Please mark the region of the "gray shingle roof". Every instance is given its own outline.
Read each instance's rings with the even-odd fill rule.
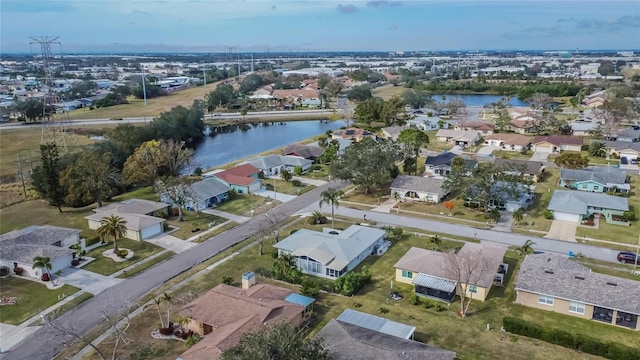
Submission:
[[[342,314],[339,315],[337,319],[342,322],[366,328],[404,339],[410,339],[415,331],[415,327],[396,322],[381,317],[350,309],[345,309]]]
[[[602,166],[598,167],[585,169],[572,169],[562,168],[560,177],[563,179],[573,180],[577,182],[589,181],[589,180],[597,182],[603,185],[612,184],[624,184],[626,181],[626,173],[616,168],[608,166]]]
[[[298,144],[293,144],[286,147],[283,152],[285,155],[296,154],[305,158],[316,158],[320,156],[324,152],[323,148],[319,146]]]
[[[547,208],[548,210],[566,212],[576,214],[586,214],[588,206],[624,211],[628,211],[629,209],[627,198],[598,193],[569,190],[555,190]]]
[[[299,157],[289,156],[271,155],[266,156],[260,156],[250,159],[245,162],[250,164],[261,170],[267,170],[273,168],[279,167],[284,165],[291,166],[299,166],[310,165],[313,161]]]
[[[353,225],[336,235],[305,229],[300,230],[277,243],[273,247],[301,255],[313,254],[319,257],[316,261],[322,262],[327,267],[337,270],[341,270],[350,262],[370,246],[377,242],[386,233],[382,230],[358,225]]]
[[[613,141],[606,141],[605,144],[606,147],[614,149],[617,151],[629,149],[639,152],[640,152],[640,142],[633,142]]]
[[[35,256],[45,256],[54,259],[61,256],[72,254],[72,250],[54,245],[56,243],[71,236],[78,235],[80,230],[49,225],[30,227],[20,230],[13,231],[0,235],[0,258],[8,260],[30,264]]]
[[[418,192],[437,194],[441,191],[444,180],[440,178],[424,177],[404,175],[398,175],[390,186],[391,189],[397,189],[412,190]]]
[[[231,190],[230,187],[215,179],[211,178],[208,178],[201,181],[194,183],[190,186],[191,190],[197,198],[202,199],[208,199],[218,195],[223,194]]]
[[[494,162],[495,166],[500,168],[504,171],[517,171],[524,170],[525,174],[532,175],[536,175],[540,174],[544,167],[544,164],[541,162],[524,160],[496,158]]]
[[[640,315],[640,282],[592,272],[587,268],[561,255],[545,253],[546,254],[528,255],[522,263],[516,280],[515,289],[598,306]]]
[[[135,231],[139,231],[153,225],[167,221],[165,219],[148,215],[147,214],[169,207],[169,204],[140,199],[130,199],[119,203],[115,203],[99,208],[94,209],[95,214],[89,215],[85,219],[99,222],[104,218],[114,215],[119,216],[125,220],[127,229]]]
[[[331,319],[320,331],[316,336],[324,341],[325,348],[333,354],[335,360],[369,360],[373,359],[380,360],[454,360],[456,356],[455,352],[432,347],[420,342],[402,339],[373,330]]]

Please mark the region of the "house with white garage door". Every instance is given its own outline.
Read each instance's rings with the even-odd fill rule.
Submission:
[[[571,151],[580,152],[583,144],[583,138],[564,136],[536,136],[533,141],[533,152],[551,153],[555,154],[561,151]]]
[[[99,208],[94,209],[94,214],[86,217],[90,229],[98,229],[101,225],[101,220],[112,215],[118,216],[126,221],[127,231],[124,236],[129,239],[141,241],[145,239],[156,235],[163,232],[164,224],[166,221],[165,217],[168,216],[167,209],[170,205],[165,203],[139,199],[130,199],[119,203],[115,203]]]
[[[22,229],[13,231],[0,235],[0,266],[5,266],[11,269],[22,268],[22,275],[40,279],[43,273],[43,269],[39,268],[34,269],[32,266],[34,257],[49,257],[51,265],[51,274],[69,267],[77,250],[70,249],[70,246],[80,243],[83,250],[85,245],[84,240],[79,238],[80,230],[49,225],[42,226],[32,226]]]
[[[599,214],[599,216],[604,217],[607,223],[610,223],[629,226],[629,223],[621,219],[625,211],[629,211],[629,207],[627,198],[598,193],[570,190],[555,190],[547,209],[553,212],[554,219],[575,222],[579,222],[593,215]]]
[[[444,198],[446,194],[443,188],[444,178],[424,177],[405,175],[398,175],[390,186],[392,199],[394,197],[394,193],[398,193],[401,199],[406,200],[423,201],[433,203],[437,203]]]

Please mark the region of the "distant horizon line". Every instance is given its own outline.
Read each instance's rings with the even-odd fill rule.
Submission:
[[[271,51],[245,51],[233,52],[234,55],[243,54],[269,54],[273,55],[278,54],[325,54],[348,53],[462,53],[485,52],[497,53],[502,52],[551,52],[577,54],[594,53],[623,52],[629,52],[640,53],[640,49],[581,49],[577,50],[555,49],[459,49],[457,50],[400,50],[396,51],[390,50],[323,50],[313,51],[309,50]],[[52,56],[67,55],[134,55],[138,54],[151,55],[180,55],[199,54],[222,55],[229,55],[229,52],[219,51],[159,51],[155,52],[151,51],[140,51],[124,50],[122,51],[89,50],[85,51],[78,51],[62,52],[58,54],[52,54]],[[8,55],[37,55],[40,53],[26,52],[4,52],[0,51],[0,57]]]

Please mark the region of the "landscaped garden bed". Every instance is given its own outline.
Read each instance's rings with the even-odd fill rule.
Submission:
[[[104,275],[110,275],[139,261],[163,250],[162,248],[144,241],[138,241],[126,239],[122,239],[118,241],[118,246],[123,249],[133,252],[133,256],[121,262],[115,262],[112,258],[103,256],[103,252],[112,252],[113,248],[106,250],[99,248],[95,249],[86,254],[88,256],[97,259],[83,267],[83,269],[95,272]]]

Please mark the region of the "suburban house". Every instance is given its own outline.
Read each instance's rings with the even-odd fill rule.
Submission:
[[[272,94],[273,98],[286,101],[300,103],[305,100],[313,99],[318,100],[319,98],[319,90],[312,87],[305,87],[301,89],[279,89],[273,90]]]
[[[625,129],[611,136],[611,140],[614,140],[624,142],[640,142],[640,130],[629,129]]]
[[[533,201],[535,197],[535,186],[523,184],[511,184],[502,181],[498,181],[492,184],[492,194],[498,194],[495,198],[490,199],[488,203],[484,204],[481,203],[473,197],[467,198],[465,205],[470,206],[475,205],[479,207],[483,206],[487,208],[495,208],[502,211],[513,212],[519,209],[527,209]],[[473,195],[473,188],[471,192]]]
[[[324,151],[323,147],[311,145],[295,144],[291,144],[284,149],[283,154],[287,156],[292,156],[299,157],[313,161],[320,157]]]
[[[610,191],[626,193],[630,191],[630,185],[627,181],[627,174],[622,170],[609,166],[600,166],[596,167],[583,169],[573,169],[561,168],[559,186],[581,191],[598,192],[604,193]]]
[[[549,203],[547,209],[553,212],[554,219],[576,222],[589,218],[591,215],[600,214],[600,216],[604,216],[607,222],[616,224],[629,225],[629,223],[623,220],[614,220],[613,215],[620,219],[625,211],[629,211],[628,199],[626,198],[599,193],[570,190],[555,190]]]
[[[237,344],[243,334],[258,331],[266,326],[274,325],[283,321],[297,327],[303,322],[311,311],[314,299],[294,293],[289,289],[267,284],[256,284],[255,275],[252,271],[244,274],[242,278],[242,288],[220,284],[189,303],[179,310],[180,315],[191,319],[186,328],[203,337],[198,343],[192,346],[177,359],[188,360],[218,359],[223,351]]]
[[[113,215],[121,217],[126,223],[127,230],[124,236],[129,239],[141,241],[148,238],[163,232],[163,226],[166,221],[167,209],[170,205],[165,203],[139,199],[132,199],[121,202],[110,204],[104,207],[93,209],[95,213],[86,217],[90,229],[98,229],[101,225],[101,220],[105,218]]]
[[[415,118],[407,120],[405,124],[406,127],[415,127],[421,130],[426,131],[431,131],[436,130],[440,128],[439,124],[440,118],[436,116],[431,116],[417,115]]]
[[[215,206],[229,198],[230,187],[210,177],[194,183],[189,186],[189,192],[190,192],[188,201],[185,203],[184,208],[191,211],[197,211]],[[162,202],[175,205],[168,194],[165,193],[160,196]]]
[[[284,170],[294,173],[295,168],[298,167],[302,170],[302,173],[307,172],[313,163],[313,162],[302,157],[275,155],[268,155],[266,156],[260,156],[253,158],[247,160],[243,163],[252,165],[264,174],[264,176],[268,176],[279,175]]]
[[[40,268],[32,268],[34,257],[49,257],[51,262],[51,274],[70,266],[76,251],[68,248],[80,242],[82,250],[85,246],[84,240],[79,238],[80,230],[49,225],[42,226],[32,226],[0,235],[0,266],[5,266],[11,269],[20,268],[24,269],[22,275],[29,276],[40,279],[41,275],[47,271]]]
[[[336,143],[338,147],[338,155],[340,156],[345,153],[344,152],[346,148],[353,144],[353,140],[338,138],[337,139],[333,139],[329,140],[329,143]],[[315,143],[308,144],[311,146],[319,146],[318,142],[313,142]]]
[[[304,273],[330,279],[336,279],[354,268],[370,255],[375,254],[384,244],[385,231],[378,229],[357,225],[353,225],[345,230],[330,229],[326,228],[321,232],[305,229],[299,230],[274,245],[278,250],[278,255],[288,254],[294,256],[297,267]]]
[[[595,96],[593,97],[585,98],[584,102],[583,102],[586,107],[591,108],[597,108],[602,106],[606,100],[607,99],[603,96]]]
[[[407,336],[414,333],[415,327],[396,322],[380,317],[352,310],[347,308],[337,319],[332,319],[317,333],[316,338],[322,339],[324,346],[333,356],[333,360],[368,360],[372,359],[383,360],[413,359],[428,360],[452,360],[456,359],[456,353],[430,346],[420,342],[410,340]]]
[[[424,176],[443,177],[451,173],[451,168],[452,162],[454,158],[458,157],[458,155],[452,152],[445,152],[434,156],[428,156],[425,162],[425,171]],[[464,158],[464,168],[470,172],[478,166],[478,162],[474,160]]]
[[[640,324],[638,320],[640,313],[640,282],[628,279],[593,272],[588,268],[561,255],[548,253],[527,255],[523,261],[518,272],[515,285],[516,295],[516,303],[531,307],[600,322],[633,330],[640,331]]]
[[[368,137],[373,139],[373,141],[377,139],[375,134],[369,131],[358,128],[351,127],[351,128],[337,130],[331,133],[331,139],[345,139],[354,141],[359,142]]]
[[[482,121],[465,121],[462,123],[459,122],[454,128],[456,130],[474,130],[478,132],[483,136],[493,134],[495,130],[495,124],[490,123]]]
[[[484,137],[484,146],[495,146],[508,151],[524,151],[529,149],[531,142],[531,137],[526,136],[517,134],[511,134],[501,133],[499,134],[491,134]]]
[[[561,151],[571,151],[580,152],[583,144],[583,139],[574,137],[564,136],[535,136],[533,143],[533,152],[552,153],[557,153]]]
[[[596,122],[592,121],[592,118],[588,117],[584,117],[571,122],[572,135],[577,136],[590,136],[592,131],[598,130],[599,124]]]
[[[404,126],[388,126],[390,127],[385,127],[381,129],[381,137],[388,140],[397,140],[398,136],[402,131],[406,129],[406,127]]]
[[[537,119],[531,116],[527,115],[523,115],[515,118],[510,121],[510,130],[518,134],[523,135],[537,133],[538,129]]]
[[[544,163],[536,161],[524,160],[512,159],[496,158],[494,162],[494,166],[500,169],[504,172],[508,174],[523,174],[527,178],[534,182],[538,182],[540,175],[545,172],[545,167]]]
[[[417,295],[449,303],[453,302],[456,295],[457,280],[448,266],[446,258],[448,254],[442,252],[413,247],[394,265],[396,273],[395,280],[400,283],[411,284],[415,286],[414,290]],[[464,259],[478,258],[486,262],[486,266],[472,270],[470,279],[478,279],[472,284],[461,284],[462,288],[466,287],[466,296],[482,301],[486,300],[492,286],[496,283],[502,285],[508,266],[502,261],[507,248],[490,245],[466,242],[458,252],[452,255]]]
[[[446,194],[442,187],[444,180],[443,178],[414,176],[406,175],[398,175],[390,186],[391,193],[391,197],[393,200],[395,192],[399,194],[402,200],[410,200],[423,201],[433,203],[437,203],[441,201]]]
[[[230,169],[209,173],[214,178],[234,190],[239,194],[250,194],[260,189],[262,185],[258,176],[259,170],[254,166],[250,164],[243,164]]]
[[[611,141],[607,141],[604,143],[607,151],[607,155],[619,158],[621,163],[620,164],[620,168],[628,168],[637,169],[640,156],[640,142],[631,142]]]
[[[475,145],[480,139],[480,132],[473,130],[462,130],[440,129],[436,134],[436,140],[440,142],[452,143],[461,147],[464,148],[468,146]]]

